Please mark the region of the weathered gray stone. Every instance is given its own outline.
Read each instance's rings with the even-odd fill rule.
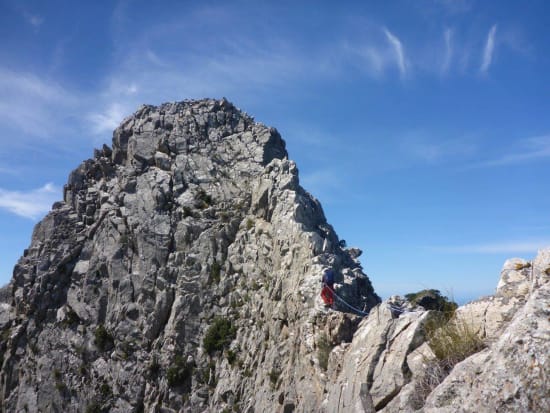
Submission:
[[[190,101],[142,107],[114,131],[112,149],[105,146],[70,174],[63,198],[34,229],[31,245],[15,267],[13,281],[0,291],[0,348],[3,356],[0,374],[0,392],[2,411],[216,412],[223,411],[268,412],[536,412],[549,411],[550,249],[541,251],[533,262],[513,258],[505,263],[495,295],[475,301],[456,310],[457,320],[470,324],[486,341],[487,347],[428,382],[437,359],[426,340],[426,325],[434,315],[395,295],[381,304],[359,262],[360,249],[346,247],[326,220],[319,202],[299,185],[298,171],[277,131],[258,123],[225,100]],[[329,266],[335,271],[337,301],[333,309],[325,308],[319,296],[322,271]],[[219,318],[230,322],[219,349],[203,341]]]
[[[489,348],[470,357],[455,367],[451,373],[435,391],[427,398],[424,413],[489,411],[508,412],[537,412],[550,411],[550,387],[549,383],[550,373],[550,278],[546,272],[550,267],[550,249],[540,251],[533,263],[533,272],[531,278],[531,292],[526,302],[514,315],[512,320]],[[499,289],[513,278],[506,272],[509,262],[506,263],[504,272],[506,279],[499,284]]]
[[[379,301],[355,257],[340,247],[337,235],[326,221],[320,203],[300,187],[296,165],[288,157],[283,140],[275,129],[259,124],[225,100],[203,100],[142,107],[114,131],[112,149],[105,147],[71,173],[64,192],[64,200],[36,227],[29,250],[16,267],[7,299],[0,309],[0,327],[11,337],[3,342],[5,361],[0,377],[4,410],[83,412],[89,406],[114,411],[164,411],[218,411],[228,408],[244,411],[316,411],[323,398],[325,380],[314,355],[315,338],[326,330],[336,344],[351,339],[356,323],[352,317],[326,315],[318,300],[321,270],[331,264],[339,277],[336,290],[353,305],[365,310]],[[207,353],[201,343],[214,317],[230,319],[237,335],[225,352]],[[176,369],[188,371],[180,379]]]
[[[350,345],[346,347],[337,379],[330,387],[324,406],[325,412],[361,412],[365,411],[363,406],[366,402],[357,403],[362,400],[372,400],[372,404],[376,410],[381,410],[400,392],[401,388],[408,383],[410,370],[407,364],[407,356],[423,343],[423,324],[428,316],[429,312],[408,312],[395,319],[387,303],[383,303],[372,310],[370,315],[362,321]]]

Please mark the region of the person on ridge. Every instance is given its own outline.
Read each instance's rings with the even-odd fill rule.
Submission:
[[[322,284],[321,297],[327,307],[332,307],[334,304],[334,272],[329,268],[324,271],[322,278]]]

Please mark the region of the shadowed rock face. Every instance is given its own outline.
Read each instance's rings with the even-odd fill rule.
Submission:
[[[258,123],[225,100],[203,100],[142,107],[114,131],[112,148],[105,146],[70,174],[63,198],[35,228],[30,246],[17,265],[1,312],[3,363],[1,377],[3,411],[52,411],[75,412],[93,408],[116,412],[147,411],[220,411],[233,408],[239,411],[316,411],[322,401],[327,379],[319,365],[316,346],[322,333],[335,345],[351,337],[358,322],[352,317],[329,315],[334,328],[327,330],[327,319],[318,298],[322,268],[330,265],[337,273],[336,291],[351,305],[366,311],[380,302],[354,255],[342,248],[318,201],[300,187],[296,165],[289,159],[278,131]],[[234,333],[221,350],[204,351],[203,340],[215,317],[228,321]]]

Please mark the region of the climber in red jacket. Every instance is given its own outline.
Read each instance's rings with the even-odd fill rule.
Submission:
[[[331,307],[334,305],[334,275],[333,270],[329,268],[324,271],[322,279],[322,285],[321,296],[326,306]]]

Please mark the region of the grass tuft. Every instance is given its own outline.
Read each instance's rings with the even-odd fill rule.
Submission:
[[[317,356],[319,361],[319,365],[322,370],[326,371],[328,367],[329,356],[331,351],[333,347],[330,342],[326,334],[321,334],[318,339],[317,348]]]

